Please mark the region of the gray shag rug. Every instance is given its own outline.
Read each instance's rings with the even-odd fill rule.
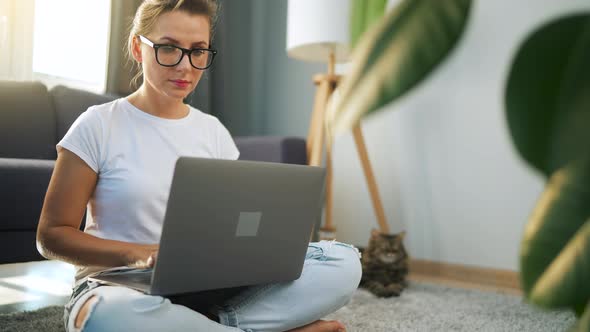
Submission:
[[[349,304],[325,318],[339,320],[346,324],[349,332],[388,332],[401,331],[405,332],[418,331],[517,331],[522,332],[565,331],[575,323],[575,316],[569,312],[547,312],[531,307],[523,302],[522,297],[518,296],[420,283],[411,283],[410,287],[404,291],[400,297],[384,299],[376,297],[364,290],[359,289]],[[63,332],[62,318],[63,307],[53,306],[34,311],[0,315],[0,332],[9,332],[40,331],[47,332]]]
[[[0,314],[0,332],[27,332],[32,331],[55,332],[63,332],[64,330],[63,320],[62,319],[64,310],[62,306],[52,306],[33,311],[20,312],[8,314]]]
[[[565,331],[575,323],[575,315],[571,312],[549,312],[541,310],[524,303],[522,296],[420,283],[412,283],[398,298],[378,298],[365,290],[359,289],[349,304],[325,318],[339,320],[346,324],[348,331],[392,332],[433,331],[517,331],[522,332]]]

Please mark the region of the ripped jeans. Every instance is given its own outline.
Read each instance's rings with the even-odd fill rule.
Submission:
[[[94,282],[84,282],[75,288],[70,300],[65,306],[64,323],[67,331],[196,331],[217,332],[240,331],[284,331],[305,325],[317,320],[339,309],[349,301],[360,282],[361,274],[360,253],[353,246],[333,241],[322,241],[309,244],[301,276],[298,280],[243,288],[237,293],[215,305],[219,322],[210,319],[202,313],[172,302],[164,297],[147,295],[125,287],[101,286]],[[93,295],[97,299],[80,329],[75,328],[74,323],[79,309]]]

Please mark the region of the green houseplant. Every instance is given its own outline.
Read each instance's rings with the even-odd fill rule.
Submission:
[[[521,245],[520,274],[525,297],[534,304],[547,308],[572,308],[579,318],[574,331],[590,331],[590,72],[590,14],[564,17],[542,27],[531,34],[521,46],[512,65],[506,87],[506,116],[513,141],[518,152],[526,161],[548,178],[547,186],[529,220]],[[356,42],[349,72],[341,84],[339,93],[328,110],[326,120],[327,132],[333,136],[350,128],[363,117],[406,93],[424,79],[444,60],[459,40],[466,24],[471,6],[471,0],[405,0],[363,33],[362,32],[384,7],[382,0],[378,0],[369,9],[353,11],[351,39]],[[353,6],[362,6],[358,0]]]
[[[548,179],[547,185],[527,225],[521,247],[521,279],[523,288],[529,300],[538,305],[548,308],[572,308],[580,319],[577,326],[578,331],[590,331],[590,118],[590,13],[559,18],[535,31],[522,45],[513,63],[506,88],[506,113],[511,136],[520,155]]]

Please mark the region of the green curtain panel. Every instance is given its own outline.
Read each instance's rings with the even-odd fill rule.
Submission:
[[[126,95],[133,91],[130,85],[131,78],[133,77],[132,68],[126,60],[125,52],[130,24],[138,7],[142,1],[140,0],[127,0],[123,1],[117,0],[111,0],[111,22],[109,44],[109,53],[107,75],[106,92],[115,95]]]

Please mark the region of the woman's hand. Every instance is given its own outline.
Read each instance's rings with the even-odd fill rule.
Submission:
[[[159,245],[155,244],[151,245],[147,245],[133,244],[128,253],[126,258],[127,262],[126,266],[137,268],[151,268],[154,266],[157,259],[157,256]]]

